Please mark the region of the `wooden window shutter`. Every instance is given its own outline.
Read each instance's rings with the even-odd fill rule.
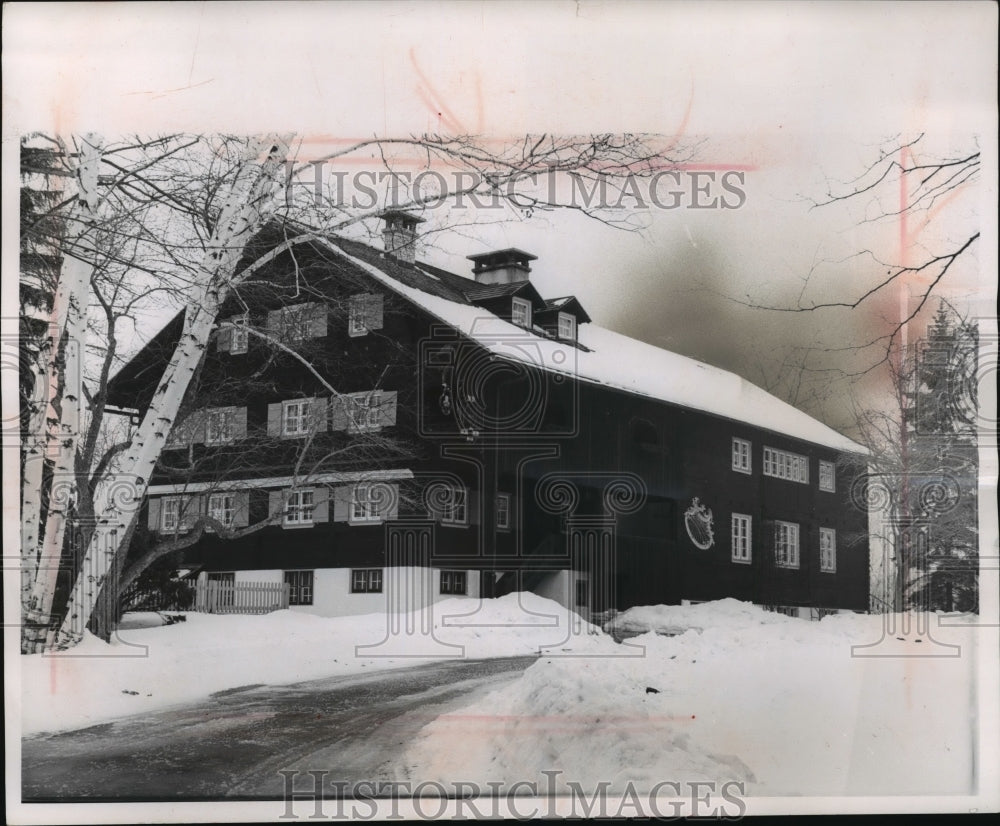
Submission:
[[[345,522],[349,521],[351,503],[353,498],[353,485],[343,485],[332,489],[333,505],[333,521],[338,522]]]
[[[183,529],[190,529],[198,518],[202,515],[203,497],[197,496],[190,496],[185,498],[181,502],[180,527]]]
[[[282,309],[267,312],[266,325],[266,331],[273,337],[282,340],[284,332],[283,317]]]
[[[325,432],[327,429],[327,421],[328,403],[325,398],[314,398],[310,400],[307,408],[309,417],[308,428],[310,432]]]
[[[270,436],[280,436],[282,431],[282,412],[283,406],[281,402],[268,405],[267,428],[267,434]]]
[[[207,410],[199,410],[192,413],[187,423],[188,429],[188,442],[194,444],[205,443],[207,436],[207,421],[208,415]]]
[[[250,496],[248,491],[233,492],[233,515],[232,528],[239,528],[248,526],[249,522],[249,500]]]
[[[281,490],[273,490],[268,492],[268,518],[283,513],[285,507],[285,491]],[[279,522],[274,524],[281,524]]]
[[[381,395],[379,419],[381,426],[390,426],[396,424],[397,391],[383,391]]]
[[[229,327],[218,329],[216,339],[218,352],[230,352],[232,347],[232,329]]]
[[[161,502],[160,498],[149,498],[147,502],[147,527],[152,531],[160,531],[160,526]]]
[[[347,396],[341,395],[330,399],[330,424],[331,430],[338,431],[346,431],[350,423],[348,418],[346,405],[350,402]]]
[[[172,447],[187,446],[204,440],[204,433],[205,417],[203,411],[195,411],[183,417],[178,416],[167,438],[166,445]],[[199,433],[199,417],[201,420]]]
[[[365,326],[370,330],[377,330],[383,328],[383,296],[380,294],[371,294],[366,297],[365,306]]]
[[[330,489],[325,486],[319,486],[313,489],[313,501],[314,505],[312,517],[313,522],[329,522],[329,505]]]
[[[321,303],[312,304],[308,309],[308,318],[307,331],[308,337],[326,337],[328,330],[328,315],[326,305]]]
[[[247,436],[247,407],[230,407],[232,414],[232,427],[234,439],[245,439]]]

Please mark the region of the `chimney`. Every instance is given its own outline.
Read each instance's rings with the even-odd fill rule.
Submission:
[[[415,260],[415,251],[417,232],[417,224],[422,223],[426,220],[414,214],[399,210],[387,210],[379,215],[384,223],[382,232],[384,249],[387,257],[392,257],[399,261],[412,264]]]
[[[506,284],[519,281],[530,280],[530,261],[537,260],[537,256],[515,248],[509,248],[502,250],[467,256],[473,263],[473,273],[477,282],[484,284]]]

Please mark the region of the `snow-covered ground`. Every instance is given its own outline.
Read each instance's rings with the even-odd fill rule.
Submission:
[[[148,628],[150,616],[128,615],[110,645],[91,635],[65,655],[21,656],[23,734],[79,728],[117,718],[205,698],[214,692],[254,684],[279,684],[409,666],[454,656],[474,659],[535,654],[543,647],[564,644],[570,622],[579,619],[557,604],[527,592],[492,600],[454,598],[435,603],[432,614],[404,616],[392,636],[384,613],[330,619],[288,610],[257,616],[188,613],[184,622]],[[433,623],[433,635],[420,634],[422,620]]]
[[[640,634],[621,644],[549,601],[531,594],[520,594],[480,603],[475,600],[451,599],[435,606],[433,639],[412,634],[376,649],[354,650],[356,645],[377,644],[386,636],[386,617],[321,618],[288,610],[258,617],[188,614],[185,622],[169,626],[125,629],[110,646],[90,636],[70,657],[22,656],[23,733],[75,728],[205,697],[214,692],[251,684],[274,684],[424,663],[447,651],[473,658],[544,653],[520,678],[463,709],[443,715],[425,727],[400,759],[401,771],[419,781],[534,782],[547,789],[543,771],[558,770],[559,792],[571,781],[584,789],[652,786],[663,781],[742,781],[749,795],[938,795],[971,793],[976,722],[974,693],[977,631],[962,617],[949,617],[946,628],[933,616],[931,634],[893,630],[883,642],[884,617],[836,614],[817,623],[783,617],[731,599],[689,607],[663,606],[634,609],[616,618],[618,628]]]
[[[884,617],[837,614],[815,623],[770,613],[732,599],[690,607],[662,606],[634,609],[618,617],[618,627],[646,633],[628,640],[636,657],[543,657],[518,680],[459,712],[444,715],[426,727],[404,758],[414,777],[441,782],[460,776],[475,781],[533,782],[550,789],[544,770],[560,770],[555,786],[564,795],[570,782],[592,791],[605,781],[621,793],[628,784],[647,791],[662,781],[742,781],[748,795],[938,795],[972,793],[975,721],[972,688],[976,658],[976,630],[957,618],[958,627],[938,628],[935,616],[931,635],[898,632],[864,652],[891,656],[860,657],[856,647],[882,639]],[[597,639],[590,654],[607,652]],[[919,657],[930,653],[960,653],[949,657]]]

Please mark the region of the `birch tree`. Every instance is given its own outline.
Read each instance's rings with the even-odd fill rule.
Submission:
[[[246,245],[265,220],[281,180],[290,138],[286,136],[262,143],[252,142],[231,184],[199,271],[195,275],[180,342],[164,373],[140,425],[126,450],[114,460],[94,492],[96,528],[86,549],[55,645],[63,649],[79,641],[116,556],[134,518],[166,439],[175,420],[191,378],[202,357],[220,307],[231,289],[236,267]],[[127,474],[127,493],[121,489],[122,474]],[[263,160],[258,159],[261,148],[265,153]]]
[[[57,322],[58,335],[71,337],[98,365],[82,385],[83,399],[65,399],[66,360],[45,363],[59,379],[45,378],[55,395],[46,422],[62,427],[61,417],[83,414],[85,431],[71,442],[63,440],[58,472],[67,474],[63,488],[47,482],[42,461],[25,474],[24,557],[31,588],[25,595],[26,624],[22,648],[31,652],[49,644],[63,649],[78,642],[110,578],[123,573],[139,507],[214,330],[221,305],[272,261],[306,243],[366,223],[388,204],[359,206],[325,192],[322,197],[294,185],[295,176],[320,164],[335,164],[352,153],[373,158],[390,182],[396,178],[400,152],[422,157],[429,168],[449,169],[460,183],[448,191],[425,192],[416,187],[394,194],[391,207],[420,209],[443,198],[476,197],[477,202],[503,211],[487,213],[488,220],[530,217],[537,212],[571,208],[612,226],[635,229],[628,216],[601,203],[582,206],[544,183],[547,176],[560,173],[612,192],[634,192],[635,182],[692,159],[696,148],[678,142],[634,135],[531,136],[499,146],[468,136],[427,135],[363,140],[298,165],[290,157],[288,135],[260,141],[180,135],[107,144],[99,155],[101,174],[92,172],[97,143],[77,162],[80,197],[67,197],[58,207],[74,216],[65,235],[57,240],[68,260],[58,282],[59,295],[78,296],[68,306],[92,308],[89,324]],[[102,446],[99,435],[107,431],[107,385],[114,366],[120,362],[116,324],[135,320],[135,308],[159,291],[184,309],[183,329],[148,406],[133,432]],[[47,573],[57,559],[72,569],[73,584],[65,610],[52,608],[50,579],[37,562],[44,554]],[[273,217],[284,230],[286,239],[254,260],[246,259],[248,241]],[[67,561],[66,520],[71,511],[84,536],[81,558]],[[27,450],[33,455],[40,450],[37,436],[26,436]],[[146,558],[128,571],[128,580],[141,573]],[[62,617],[57,635],[50,635],[53,617]]]
[[[25,584],[25,646],[32,651],[43,643],[55,588],[56,577],[62,554],[68,512],[75,502],[74,471],[81,417],[81,401],[77,387],[67,384],[82,373],[82,347],[86,337],[86,315],[91,268],[85,255],[65,256],[54,298],[51,331],[40,349],[35,366],[36,398],[43,393],[48,396],[30,420],[22,489],[22,565],[30,574]],[[97,222],[98,195],[97,190],[101,143],[94,135],[83,140],[75,178],[75,203],[67,223],[67,231],[84,247],[93,237]],[[43,478],[47,458],[53,465],[49,485],[44,535],[40,537]]]

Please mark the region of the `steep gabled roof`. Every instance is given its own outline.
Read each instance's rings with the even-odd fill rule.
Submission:
[[[352,256],[331,241],[319,241],[349,257],[376,280],[501,357],[533,365],[547,371],[614,388],[712,414],[841,451],[866,454],[866,449],[823,423],[733,373],[590,324],[579,327],[578,340],[587,350],[581,350],[563,342],[531,333],[462,300],[457,301],[399,281],[377,264]],[[531,336],[533,347],[524,347],[525,336]]]
[[[339,237],[314,239],[313,247],[339,255],[386,287],[503,358],[524,362],[545,370],[708,413],[834,449],[864,454],[866,449],[826,425],[735,374],[588,323],[577,329],[580,347],[512,325],[475,304],[488,292],[481,287],[513,287],[526,284],[538,296],[530,282],[517,282],[513,285],[485,285],[424,263],[406,264],[363,243]],[[131,386],[148,371],[158,352],[178,338],[184,316],[179,314],[113,378],[112,386]],[[576,298],[568,296],[544,302],[547,310],[567,309]],[[533,347],[524,347],[525,336],[530,336]],[[496,296],[514,294],[500,289]]]

